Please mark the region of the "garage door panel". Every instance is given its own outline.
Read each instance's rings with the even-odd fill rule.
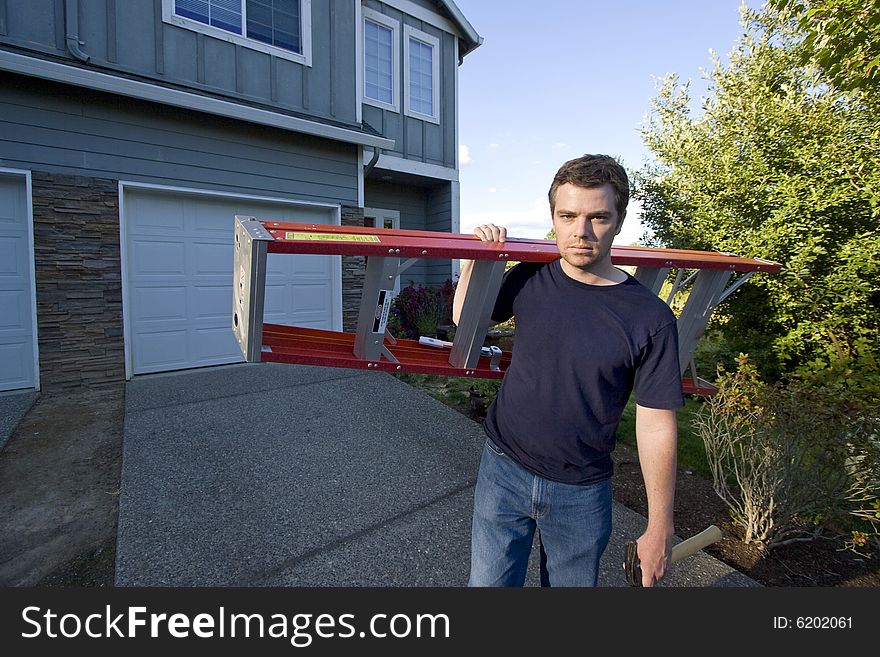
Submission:
[[[293,303],[292,312],[297,315],[301,313],[317,312],[324,313],[328,312],[328,297],[330,292],[330,288],[329,284],[321,282],[322,283],[294,285],[290,297]]]
[[[268,281],[265,288],[264,305],[264,319],[273,321],[277,323],[280,318],[290,313],[292,305],[289,295],[289,290],[287,284],[270,284]]]
[[[25,341],[0,343],[0,361],[3,365],[0,369],[0,390],[8,390],[33,386],[32,377],[32,344],[29,338]]]
[[[7,337],[30,335],[31,324],[30,303],[30,298],[26,290],[2,290],[0,294],[0,307],[2,311],[0,315],[0,329]]]
[[[30,217],[28,209],[25,176],[0,174],[0,391],[36,387],[37,383],[34,313],[34,285],[32,277],[33,252],[30,235]]]
[[[21,177],[16,177],[0,179],[0,230],[11,229],[19,233],[22,229],[23,218],[27,215],[26,203]]]
[[[207,365],[222,362],[230,362],[229,353],[238,353],[237,359],[231,362],[237,362],[243,359],[231,331],[228,327],[211,327],[207,328],[194,329],[191,334],[194,339],[193,350],[198,365]]]
[[[185,218],[184,209],[180,203],[170,198],[165,198],[157,194],[151,194],[144,197],[132,197],[126,208],[126,216],[132,230],[160,236],[166,236],[170,234],[182,234],[185,230]]]
[[[128,303],[130,307],[126,337],[133,374],[162,371],[243,361],[230,327],[231,315],[234,216],[238,214],[279,220],[333,223],[336,211],[332,208],[306,208],[305,215],[285,204],[239,199],[219,199],[196,194],[128,189],[124,200]],[[268,259],[264,320],[285,324],[339,330],[337,307],[342,302],[338,285],[341,260],[335,256],[272,255]],[[312,284],[302,293],[295,284]],[[303,293],[303,299],[292,298]],[[151,216],[154,207],[158,216]]]
[[[2,279],[12,277],[16,278],[16,283],[26,270],[28,246],[27,241],[25,237],[8,236],[4,238],[0,237],[0,285],[3,285]]]
[[[264,320],[276,323],[293,323],[297,326],[303,320],[306,313],[319,314],[326,316],[332,316],[331,307],[332,289],[330,284],[325,281],[319,281],[312,284],[279,284],[271,285],[267,283],[266,288],[264,306]]]
[[[205,234],[211,234],[218,237],[225,237],[226,233],[233,230],[235,214],[243,214],[236,203],[227,201],[201,199],[198,203],[188,205],[188,228],[193,231]]]
[[[223,285],[218,284],[209,286],[197,286],[193,288],[193,297],[194,318],[222,319],[225,323],[228,319],[231,312],[229,301],[231,297],[231,285],[227,284]]]
[[[233,250],[231,238],[228,243],[215,243],[197,242],[193,245],[194,261],[194,269],[191,273],[196,276],[205,275],[225,275],[231,272],[231,264],[233,257]]]
[[[161,320],[171,320],[176,319],[185,320],[187,303],[187,287],[179,286],[177,287],[138,287],[134,296],[133,310],[134,320],[138,322]]]
[[[186,252],[185,245],[181,242],[136,240],[132,244],[132,261],[135,275],[140,277],[145,276],[167,275],[186,276]]]
[[[187,329],[183,328],[179,330],[171,330],[155,332],[140,332],[135,367],[142,372],[161,371],[186,367],[188,362],[187,355]]]

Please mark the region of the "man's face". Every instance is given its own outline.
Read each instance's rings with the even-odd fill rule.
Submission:
[[[557,246],[564,261],[570,267],[585,273],[601,273],[611,266],[609,255],[614,237],[620,232],[622,222],[615,208],[615,194],[611,184],[606,184],[596,187],[586,188],[567,183],[557,188],[554,210],[552,220],[556,235]],[[580,272],[568,270],[569,274]]]

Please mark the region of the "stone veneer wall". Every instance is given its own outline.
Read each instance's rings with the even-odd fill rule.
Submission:
[[[350,332],[356,331],[365,274],[365,256],[342,256],[342,296],[343,330]],[[343,226],[364,226],[364,213],[363,208],[347,206],[342,206],[341,211],[341,222]]]
[[[105,387],[124,381],[124,358],[118,193],[117,181],[34,171],[32,175],[36,286],[41,388],[45,393],[85,387]]]

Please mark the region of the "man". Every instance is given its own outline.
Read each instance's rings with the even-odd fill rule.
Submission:
[[[636,398],[636,435],[649,506],[648,526],[637,542],[644,586],[651,586],[665,576],[671,552],[677,435],[674,409],[683,405],[675,317],[666,304],[610,261],[612,240],[621,230],[630,193],[626,171],[608,155],[586,155],[566,163],[558,170],[549,191],[552,222],[561,258],[549,264],[519,263],[505,274],[492,317],[494,323],[516,316],[514,356],[484,423],[487,436],[475,491],[470,586],[523,586],[535,530],[540,531],[542,584],[557,586],[596,586],[599,561],[611,533],[611,455],[621,414],[633,390]],[[463,261],[454,301],[453,317],[457,324],[474,262]],[[473,231],[483,241],[504,241],[507,229],[487,223]]]

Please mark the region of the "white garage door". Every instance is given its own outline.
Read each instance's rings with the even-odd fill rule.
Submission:
[[[125,286],[127,363],[130,375],[237,362],[244,360],[231,330],[232,297],[233,223],[236,213],[261,218],[329,224],[335,223],[338,209],[333,206],[295,205],[176,192],[126,188],[124,195]],[[341,331],[341,266],[339,256],[283,255],[269,255],[266,288],[264,322]]]
[[[33,254],[25,177],[0,173],[0,391],[36,387],[37,376],[34,319],[34,290],[32,276]]]

